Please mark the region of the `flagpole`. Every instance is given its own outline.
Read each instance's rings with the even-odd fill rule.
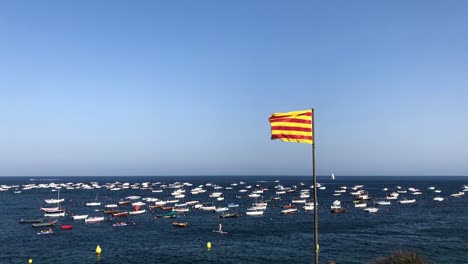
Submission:
[[[314,126],[315,120],[315,113],[313,107],[312,110],[312,137],[313,141],[312,148],[312,168],[313,174],[314,206],[314,244],[315,260],[315,264],[319,264],[318,257],[319,250],[318,237],[318,217],[317,196],[317,182],[316,178],[315,157],[315,148],[316,136],[314,131],[315,125]]]

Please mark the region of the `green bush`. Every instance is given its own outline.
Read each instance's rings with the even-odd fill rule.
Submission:
[[[431,262],[425,257],[415,252],[411,251],[397,251],[388,256],[378,258],[370,262],[369,264],[430,264],[433,262]]]

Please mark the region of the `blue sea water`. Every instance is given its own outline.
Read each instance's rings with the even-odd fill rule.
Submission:
[[[0,224],[0,263],[27,263],[28,258],[32,258],[34,264],[47,263],[213,263],[313,263],[313,214],[301,210],[295,215],[280,215],[281,206],[289,203],[298,193],[282,195],[282,201],[270,203],[263,217],[244,216],[228,219],[218,219],[216,213],[197,211],[191,211],[174,219],[154,219],[153,215],[165,213],[159,209],[152,212],[123,219],[137,224],[119,228],[113,227],[110,220],[102,223],[92,224],[72,220],[70,213],[78,214],[103,215],[94,208],[84,206],[86,202],[93,201],[98,191],[99,199],[103,204],[116,202],[130,195],[163,199],[170,197],[170,189],[160,193],[153,193],[148,190],[132,190],[111,191],[106,189],[92,190],[60,190],[60,196],[66,199],[64,205],[68,215],[59,219],[59,224],[52,235],[37,235],[38,229],[32,228],[30,224],[18,224],[19,219],[35,219],[44,216],[39,208],[45,205],[44,199],[55,198],[57,194],[49,189],[31,189],[15,195],[12,190],[0,193],[0,210],[2,217]],[[468,195],[457,198],[449,196],[461,190],[463,184],[468,184],[468,177],[422,177],[339,177],[333,182],[327,177],[319,177],[318,181],[328,188],[318,193],[320,264],[332,259],[339,263],[364,263],[397,250],[414,250],[422,253],[435,263],[468,263]],[[14,184],[84,182],[96,181],[101,184],[115,182],[162,182],[166,184],[176,182],[191,182],[194,187],[208,182],[224,186],[243,181],[248,185],[265,187],[270,190],[264,194],[264,200],[274,196],[274,185],[290,186],[295,185],[300,189],[309,188],[312,183],[311,177],[270,177],[250,176],[194,177],[32,177],[1,177],[0,184],[10,185]],[[397,186],[419,188],[424,194],[416,196],[400,194],[417,200],[415,204],[401,204],[393,202],[391,206],[382,206],[378,213],[372,214],[353,207],[353,196],[346,194],[338,198],[330,195],[341,186],[351,187],[361,183],[373,198],[385,197],[384,186],[391,190]],[[239,185],[232,190],[222,190],[226,201],[214,203],[222,207],[231,202],[240,203],[239,212],[243,213],[254,200],[237,191],[243,186]],[[351,212],[343,214],[332,214],[329,207],[336,198]],[[186,200],[213,201],[208,197],[212,189],[206,186],[207,192],[192,196],[187,192]],[[432,201],[436,194],[427,189],[430,185],[442,190],[441,196],[447,199],[442,202]],[[190,228],[177,228],[172,226],[173,220],[190,222]],[[220,222],[229,235],[222,235],[212,232]],[[60,224],[73,224],[74,230],[60,230]],[[103,253],[97,257],[94,252],[97,245],[101,246]],[[207,251],[206,242],[211,242],[212,249]]]

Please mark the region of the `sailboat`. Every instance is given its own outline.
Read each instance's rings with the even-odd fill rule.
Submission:
[[[86,206],[99,206],[102,204],[99,202],[97,202],[98,194],[97,192],[95,202],[92,202],[86,203]]]
[[[333,172],[331,175],[331,180],[335,180],[335,176]]]
[[[60,208],[60,202],[58,202],[58,201],[62,201],[61,200],[59,197],[60,190],[59,189],[58,194],[57,202],[58,204],[58,208],[55,210],[49,210],[45,211],[44,216],[45,217],[61,217],[65,216],[65,210],[61,209]]]
[[[253,207],[247,209],[246,215],[253,216],[262,216],[264,212],[263,210],[260,210],[260,208],[265,208],[266,210],[266,206],[264,207],[262,207],[258,206],[257,199],[257,197],[255,197],[255,203]]]

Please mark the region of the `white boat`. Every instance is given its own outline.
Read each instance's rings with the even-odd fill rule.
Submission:
[[[119,205],[115,204],[109,204],[105,205],[105,208],[115,208]]]
[[[335,200],[331,206],[331,209],[337,209],[341,208],[341,202],[339,200]]]
[[[137,200],[141,198],[141,196],[129,196],[124,199],[133,200]]]
[[[391,201],[383,200],[378,200],[380,201],[375,201],[376,204],[381,205],[391,205]]]
[[[414,203],[417,201],[414,199],[406,199],[398,201],[402,204],[407,204]]]
[[[136,202],[131,204],[133,205],[131,206],[143,206],[147,203],[141,202]]]
[[[248,211],[247,210],[246,215],[253,216],[262,216],[264,212],[265,211]]]
[[[206,211],[215,211],[216,209],[216,207],[214,206],[204,206],[200,207],[201,210]]]
[[[130,215],[137,215],[145,213],[147,211],[144,209],[140,210],[138,210],[129,212]]]
[[[72,220],[82,220],[87,218],[89,216],[87,215],[75,215],[71,217],[74,219]]]
[[[99,206],[102,204],[99,202],[89,202],[91,203],[86,203],[86,206]]]
[[[65,216],[65,211],[63,210],[59,210],[57,211],[45,212],[44,215],[44,217],[61,217]]]
[[[314,210],[314,205],[312,204],[307,204],[303,206],[303,209],[306,211],[310,211]]]
[[[60,199],[47,199],[44,201],[48,204],[59,203],[64,202],[64,198]]]
[[[184,207],[181,207],[177,208],[173,208],[172,211],[175,212],[180,212],[178,213],[183,212],[189,212],[189,208]]]
[[[49,212],[58,211],[59,209],[59,207],[43,207],[39,209],[42,211],[47,212]]]
[[[455,197],[459,197],[465,194],[463,193],[465,192],[457,192],[459,193],[452,194],[449,196]]]
[[[104,217],[90,217],[85,219],[85,223],[95,223],[102,222],[104,221]]]
[[[434,197],[433,200],[438,201],[442,201],[445,199],[442,197]]]
[[[246,209],[250,211],[261,210],[266,210],[267,206],[253,206],[249,208]]]
[[[249,194],[248,197],[255,198],[260,197],[260,194],[251,193],[253,194]]]
[[[185,203],[188,205],[194,205],[199,204],[199,201],[189,201]]]
[[[96,193],[96,195],[95,202],[92,202],[86,203],[86,206],[99,206],[102,204],[99,202],[97,202],[98,197],[98,193]]]
[[[292,199],[292,203],[306,203],[306,200],[304,199]]]
[[[371,207],[367,208],[363,209],[363,210],[368,212],[371,213],[375,213],[380,209],[376,208]]]
[[[213,193],[209,195],[209,197],[214,198],[220,197],[222,194],[221,192],[213,192]]]
[[[357,208],[365,208],[367,205],[367,203],[356,203],[354,206]]]
[[[289,208],[291,209],[287,209],[281,210],[281,214],[292,214],[297,212],[298,210],[295,208]]]
[[[45,199],[45,201],[47,204],[51,204],[64,202],[64,198],[60,199],[59,197],[60,191],[59,189],[58,192],[57,199]]]
[[[434,190],[435,193],[441,193],[441,190]]]
[[[224,212],[229,210],[229,208],[227,207],[219,207],[221,208],[217,208],[216,207],[215,212]]]

